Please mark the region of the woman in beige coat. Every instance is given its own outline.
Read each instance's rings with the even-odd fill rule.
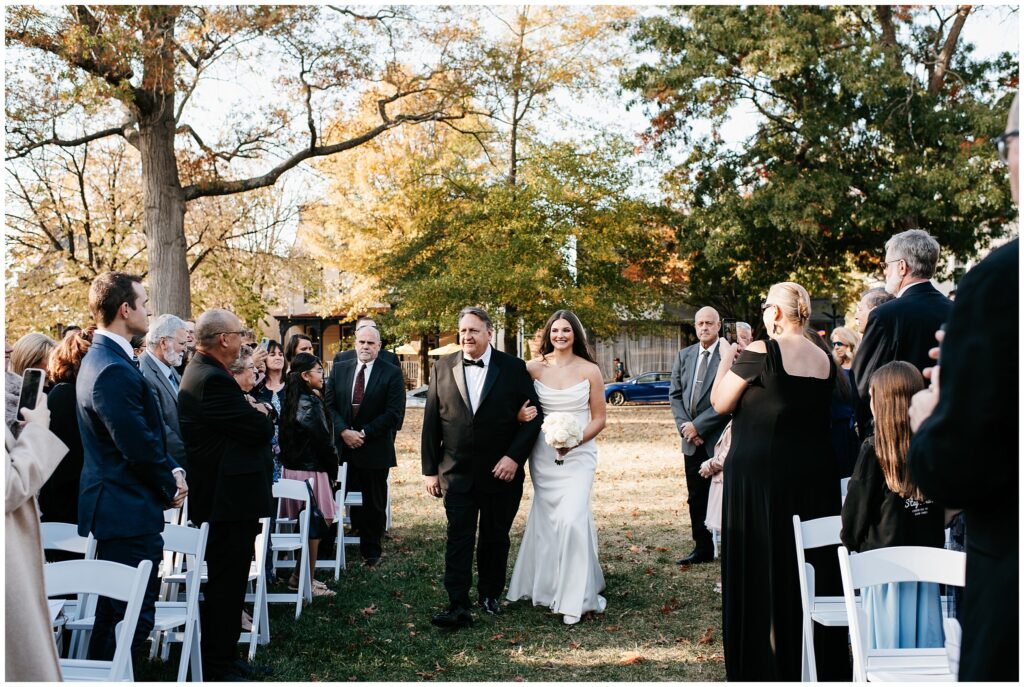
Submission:
[[[8,458],[6,470],[5,568],[6,576],[5,603],[5,633],[6,681],[60,681],[61,676],[44,586],[43,569],[44,557],[41,540],[36,495],[69,449],[48,429],[49,414],[44,395],[35,409],[21,411],[27,421],[18,438],[6,427],[5,446]]]

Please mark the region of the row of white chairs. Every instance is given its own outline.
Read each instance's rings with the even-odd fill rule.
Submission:
[[[73,632],[67,659],[60,659],[65,681],[94,680],[112,681],[133,680],[130,647],[151,566],[149,562],[134,568],[96,559],[96,544],[92,536],[80,537],[75,524],[41,523],[43,549],[68,551],[82,555],[85,559],[45,565],[47,596],[78,595],[61,603],[65,629]],[[150,657],[168,660],[171,643],[182,643],[177,680],[184,681],[190,670],[192,681],[202,681],[199,610],[200,584],[208,579],[204,560],[209,525],[188,527],[187,500],[182,508],[165,510],[164,557],[159,569],[162,587],[156,610]],[[304,504],[291,532],[270,532],[270,518],[261,519],[250,569],[246,602],[253,604],[252,632],[240,632],[239,642],[248,645],[248,660],[253,660],[257,646],[270,642],[268,603],[295,603],[295,618],[300,616],[304,602],[312,601],[312,584],[307,563],[300,564],[298,592],[268,594],[266,571],[267,549],[271,548],[275,567],[294,567],[297,560],[308,561],[309,493],[304,481],[282,479],[273,486],[274,497],[294,499]],[[128,612],[116,630],[117,649],[113,661],[102,662],[85,659],[99,595],[128,602]],[[335,518],[339,524],[335,561],[319,561],[317,567],[334,567],[336,580],[345,564],[344,546],[358,543],[358,537],[345,537],[344,529],[350,506],[362,504],[361,493],[345,494],[346,464],[339,469],[339,488]],[[111,593],[110,579],[116,580],[119,593]],[[291,553],[292,561],[280,561],[279,556]],[[390,527],[390,496],[388,502],[388,527]]]
[[[840,544],[841,516],[832,516],[803,522],[794,514],[793,523],[803,616],[802,681],[817,682],[817,673],[813,640],[814,624],[826,627],[848,626],[853,660],[853,678],[859,682],[940,682],[955,681],[959,659],[960,627],[955,619],[946,617],[943,622],[947,645],[940,648],[912,649],[870,649],[867,640],[868,617],[857,592],[875,585],[904,582],[928,582],[960,587],[965,585],[966,556],[963,552],[931,547],[905,546],[884,548],[853,554]],[[805,559],[804,550],[837,545],[843,589],[842,598],[815,595],[814,568]]]

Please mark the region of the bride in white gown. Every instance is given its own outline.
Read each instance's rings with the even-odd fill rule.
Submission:
[[[595,438],[605,426],[606,412],[602,375],[590,352],[585,333],[577,317],[570,311],[558,310],[546,322],[540,349],[542,356],[529,362],[527,367],[532,377],[544,413],[564,412],[573,414],[584,429],[581,443],[570,449],[554,449],[546,444],[541,433],[529,459],[533,496],[525,533],[514,568],[507,595],[509,600],[531,599],[535,605],[543,605],[562,615],[565,624],[576,624],[587,611],[604,612],[606,601],[600,594],[606,585],[598,559],[597,533],[591,510],[591,493],[597,462]],[[536,409],[527,405],[520,413],[520,420],[527,421],[536,414]],[[561,465],[555,463],[556,458],[565,460]]]

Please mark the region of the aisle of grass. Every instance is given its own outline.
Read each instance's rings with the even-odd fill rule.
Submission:
[[[446,603],[441,582],[445,528],[442,503],[425,493],[419,473],[419,434],[422,412],[411,408],[398,441],[400,467],[392,475],[394,525],[381,566],[371,570],[350,563],[358,551],[349,548],[350,565],[336,584],[325,570],[318,575],[339,593],[334,599],[317,599],[295,622],[292,607],[271,606],[271,644],[258,650],[256,663],[272,667],[274,681],[520,681],[714,681],[724,679],[720,626],[721,596],[712,590],[719,576],[717,563],[682,570],[673,562],[693,548],[688,533],[682,463],[668,408],[610,408],[609,426],[599,439],[599,465],[593,500],[606,583],[607,613],[564,627],[559,616],[521,601],[507,606],[499,618],[477,613],[474,627],[450,635],[431,627],[430,615]],[[529,483],[513,532],[513,558],[530,506]],[[173,680],[173,666],[151,665],[139,677]]]

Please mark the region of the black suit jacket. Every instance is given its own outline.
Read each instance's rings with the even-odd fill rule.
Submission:
[[[251,406],[235,380],[220,363],[198,351],[186,368],[178,395],[178,416],[190,467],[189,477],[189,516],[197,524],[207,521],[238,521],[253,520],[272,515],[272,488],[273,465],[271,454],[271,443],[274,428],[272,420]]]
[[[928,281],[912,287],[901,297],[880,305],[871,311],[860,346],[856,351],[852,367],[852,375],[859,397],[858,419],[862,436],[871,417],[869,402],[870,377],[875,370],[892,361],[907,361],[921,370],[935,363],[928,358],[928,351],[936,345],[935,333],[949,318],[953,303]]]
[[[49,429],[68,447],[68,451],[55,470],[40,490],[38,500],[43,522],[78,523],[79,482],[83,466],[83,451],[76,410],[76,389],[74,383],[60,383],[53,386],[47,393],[47,404],[51,414]]]
[[[332,417],[341,460],[355,467],[377,469],[395,467],[397,463],[394,445],[396,432],[401,425],[405,414],[405,390],[403,375],[398,367],[381,362],[379,357],[374,364],[364,391],[364,399],[355,415],[352,409],[351,394],[354,378],[360,364],[355,358],[333,365],[327,388],[326,402]],[[339,436],[346,429],[365,432],[364,445],[357,449],[350,449]]]
[[[1018,414],[1019,358],[1006,344],[1018,341],[1019,273],[1019,239],[993,252],[965,276],[959,287],[941,350],[940,401],[931,416],[921,425],[911,442],[907,460],[913,481],[931,498],[950,508],[964,508],[966,516],[967,573],[963,614],[963,640],[959,676],[962,681],[1018,681],[1019,492]]]
[[[487,493],[499,492],[512,488],[521,488],[525,473],[522,467],[532,451],[543,421],[542,411],[530,376],[522,360],[492,349],[481,397],[475,413],[470,411],[461,351],[439,359],[432,368],[424,415],[421,448],[422,472],[426,476],[439,475],[442,490],[465,494],[474,489]],[[511,484],[496,479],[491,472],[502,456],[508,456],[520,465]],[[518,411],[528,398],[539,412],[532,422],[520,424],[517,419]]]

